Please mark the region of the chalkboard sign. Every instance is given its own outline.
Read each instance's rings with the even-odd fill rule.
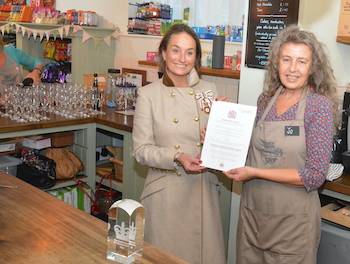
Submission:
[[[299,0],[250,0],[250,1],[247,31],[247,44],[245,65],[248,67],[263,69],[267,63],[270,43],[272,39],[274,39],[278,30],[286,28],[289,24],[297,24],[299,7]]]

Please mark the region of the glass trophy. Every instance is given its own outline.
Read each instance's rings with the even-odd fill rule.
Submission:
[[[121,263],[131,263],[135,260],[137,256],[142,256],[143,252],[144,224],[144,218],[145,214],[144,207],[137,201],[130,199],[124,199],[114,202],[108,211],[108,227],[107,250],[107,259],[109,259]]]

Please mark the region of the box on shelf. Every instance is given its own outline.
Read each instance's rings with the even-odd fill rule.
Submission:
[[[106,88],[107,86],[107,75],[105,74],[98,74],[98,84],[99,88]],[[84,74],[84,85],[92,86],[94,82],[94,74]]]
[[[36,136],[34,137],[24,138],[22,143],[24,147],[27,147],[35,149],[40,149],[47,148],[51,147],[51,139],[49,138],[44,138],[41,136]]]
[[[1,155],[0,158],[0,170],[2,170],[5,172],[14,176],[17,176],[17,165],[18,165],[22,163],[20,159],[13,157],[9,155]]]
[[[9,140],[3,141],[1,139],[0,144],[0,152],[3,152],[12,151],[16,149],[16,142],[11,140],[10,142]]]
[[[350,210],[343,208],[339,209],[339,208],[340,207],[333,203],[331,203],[326,205],[321,208],[321,214],[322,218],[335,223],[345,226],[350,228]]]
[[[72,131],[68,131],[64,132],[58,132],[45,135],[51,139],[51,146],[54,147],[64,147],[69,146],[74,144],[73,135],[74,137],[74,132]]]
[[[46,191],[47,193],[57,198],[62,201],[63,201],[63,193],[58,190],[50,190]]]
[[[78,209],[90,214],[91,213],[91,209],[92,203],[88,196],[86,195],[82,189],[79,188],[77,189],[78,193]],[[92,189],[88,186],[84,186],[84,184],[82,187],[90,197],[93,197],[93,193]]]

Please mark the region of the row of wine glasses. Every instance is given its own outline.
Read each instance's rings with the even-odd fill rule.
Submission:
[[[62,116],[71,119],[106,114],[100,109],[93,106],[104,104],[104,93],[103,88],[99,90],[98,96],[96,96],[96,91],[90,86],[80,84],[68,83],[42,83],[39,85],[35,85],[26,87],[8,86],[0,90],[0,104],[3,109],[1,116],[6,117],[19,122],[36,122],[50,119],[49,114],[50,113]]]

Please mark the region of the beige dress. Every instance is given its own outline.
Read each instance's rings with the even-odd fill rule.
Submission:
[[[254,179],[243,184],[240,214],[237,236],[237,264],[315,264],[320,235],[321,218],[320,213],[320,204],[317,190],[307,192],[304,188],[292,187],[261,179]],[[299,169],[305,167],[306,151],[304,124],[304,113],[307,89],[305,89],[298,108],[296,119],[291,121],[269,122],[263,121],[277,97],[280,91],[279,89],[269,103],[262,117],[254,129],[247,162],[248,166],[263,168]]]
[[[218,179],[214,173],[208,170],[201,173],[188,174],[180,167],[176,169],[173,162],[173,156],[175,152],[185,152],[195,157],[201,151],[200,136],[200,131],[207,122],[208,115],[200,106],[196,98],[203,96],[209,91],[213,91],[213,98],[217,97],[215,84],[200,80],[196,71],[192,70],[188,77],[189,87],[180,88],[171,86],[165,73],[164,78],[144,87],[139,88],[133,127],[133,137],[134,149],[133,154],[137,161],[150,167],[141,199],[146,211],[145,222],[145,241],[191,264],[201,263],[214,264],[222,264],[226,263],[219,203]]]

